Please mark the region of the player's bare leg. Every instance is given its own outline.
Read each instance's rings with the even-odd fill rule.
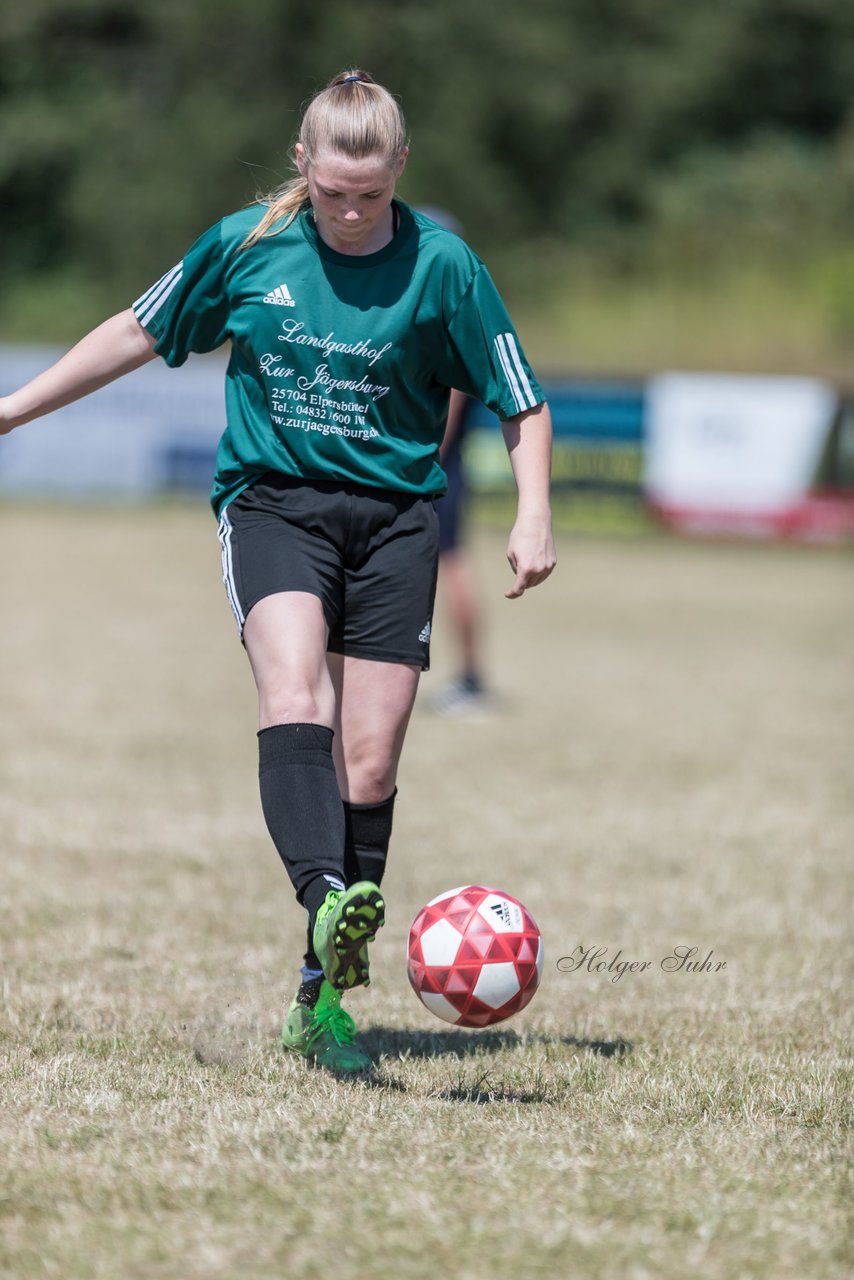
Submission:
[[[319,597],[303,592],[282,592],[263,598],[251,609],[245,623],[243,637],[258,691],[260,731],[278,724],[313,723],[332,729],[335,723],[335,693],[326,661],[328,629]]]
[[[419,682],[420,668],[412,665],[373,661],[330,653],[328,662],[332,683],[336,693],[336,713],[334,755],[342,798],[353,804],[378,804],[394,791],[400,757]]]
[[[386,663],[332,654],[328,665],[336,695],[336,731],[333,749],[345,814],[345,866],[350,887],[340,897],[330,893],[318,912],[312,936],[314,951],[330,983],[341,989],[369,982],[368,946],[384,922],[384,902],[379,891],[390,835],[398,763],[417,688],[421,668],[411,665]]]
[[[310,935],[330,893],[340,894],[346,889],[344,868],[345,820],[334,760],[335,691],[326,661],[328,630],[320,599],[307,592],[285,592],[263,598],[250,611],[244,627],[244,640],[258,689],[259,701],[259,776],[262,804],[268,828],[300,901],[308,911]],[[352,985],[365,978],[335,961],[335,985]]]

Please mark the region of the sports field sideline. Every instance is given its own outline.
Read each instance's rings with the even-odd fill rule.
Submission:
[[[0,965],[0,1274],[18,1279],[121,1280],[299,1277],[569,1277],[840,1278],[851,1274],[851,852],[854,847],[854,566],[851,551],[563,537],[555,577],[521,601],[505,602],[504,533],[482,528],[475,544],[492,621],[490,659],[504,707],[491,721],[452,724],[417,706],[404,760],[387,893],[389,921],[373,950],[374,985],[348,1001],[379,1068],[373,1085],[342,1084],[284,1056],[275,1043],[303,926],[257,805],[254,690],[220,583],[215,524],[202,505],[87,509],[6,504],[0,511],[4,552],[0,694]],[[408,988],[403,957],[409,922],[426,899],[461,882],[492,883],[524,900],[547,943],[544,984],[527,1011],[492,1032],[459,1032],[430,1017]],[[441,614],[422,697],[449,672]],[[697,971],[677,963],[694,946]]]

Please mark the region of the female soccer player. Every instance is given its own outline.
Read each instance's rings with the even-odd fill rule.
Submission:
[[[298,177],[246,209],[223,218],[128,309],[97,327],[55,365],[0,403],[0,431],[6,431],[74,400],[159,355],[171,366],[231,342],[226,384],[227,426],[219,446],[212,500],[219,522],[225,588],[259,689],[259,786],[267,826],[308,918],[308,943],[301,983],[281,1031],[284,1046],[335,1072],[361,1072],[371,1065],[340,1002],[343,991],[369,981],[367,946],[385,920],[381,884],[391,834],[398,762],[421,671],[427,669],[437,561],[435,498],[446,486],[437,455],[452,386],[479,398],[501,417],[518,491],[518,511],[506,552],[514,574],[509,599],[544,581],[555,565],[548,492],[551,433],[549,410],[486,268],[462,241],[393,197],[408,154],[404,120],[396,100],[364,70],[337,75],[306,108],[294,154]]]

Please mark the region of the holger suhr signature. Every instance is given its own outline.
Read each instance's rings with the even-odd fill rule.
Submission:
[[[727,968],[727,961],[715,959],[714,949],[709,949],[701,959],[701,950],[698,946],[680,944],[672,948],[669,953],[658,961],[623,959],[622,949],[618,949],[609,959],[609,947],[577,945],[571,953],[558,959],[555,966],[562,972],[584,972],[609,975],[612,983],[616,983],[627,974],[639,974],[656,969],[668,973],[720,973]]]

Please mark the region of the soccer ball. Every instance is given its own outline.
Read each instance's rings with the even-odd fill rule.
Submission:
[[[418,914],[410,930],[408,952],[408,978],[419,999],[434,1014],[448,1022],[467,1027],[483,1027],[503,1021],[529,1004],[540,982],[543,965],[543,942],[537,925],[525,907],[508,894],[477,885],[468,885],[447,891],[430,901]]]

